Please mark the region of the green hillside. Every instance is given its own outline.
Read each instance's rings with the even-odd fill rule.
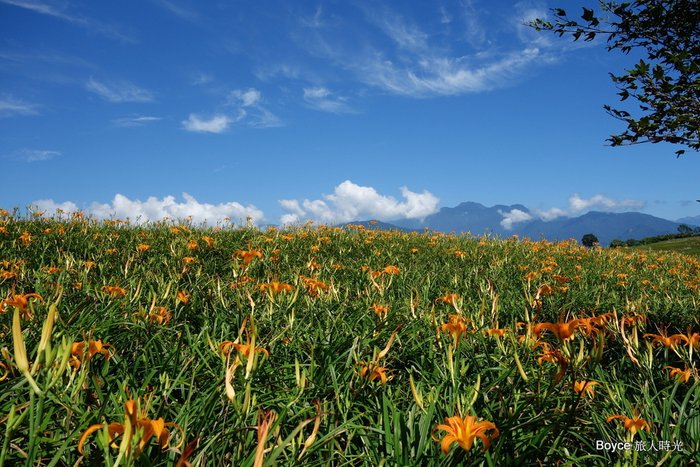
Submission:
[[[640,245],[632,248],[656,250],[657,251],[673,251],[687,255],[700,256],[700,236],[693,237],[679,238],[645,245]]]

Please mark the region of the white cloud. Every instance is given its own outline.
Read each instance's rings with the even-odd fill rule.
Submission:
[[[228,127],[232,120],[228,117],[224,115],[216,115],[207,120],[202,118],[195,114],[190,114],[187,120],[184,120],[182,123],[185,130],[193,132],[210,133],[223,133]]]
[[[352,110],[347,103],[347,98],[340,96],[334,97],[331,91],[324,87],[315,87],[311,88],[303,88],[303,97],[306,103],[312,108],[331,113],[345,113],[352,112]]]
[[[68,2],[53,2],[53,4],[37,0],[0,0],[0,2],[32,11],[36,13],[51,16],[68,22],[117,40],[127,43],[135,43],[136,41],[131,37],[125,35],[111,26],[90,18],[80,15],[67,12],[66,9]]]
[[[512,229],[514,224],[529,221],[535,219],[539,219],[543,221],[550,221],[560,217],[568,217],[577,216],[592,210],[597,210],[605,212],[617,212],[627,210],[637,210],[641,209],[645,206],[644,202],[636,200],[616,200],[601,194],[595,195],[587,199],[582,198],[578,193],[573,193],[568,200],[568,209],[563,209],[554,207],[546,210],[535,209],[528,213],[518,209],[514,209],[509,212],[499,212],[503,217],[501,224],[504,228],[508,230]]]
[[[44,161],[49,160],[61,155],[61,152],[52,150],[43,150],[29,149],[25,149],[20,152],[20,157],[27,162],[31,162]]]
[[[183,202],[177,202],[174,196],[166,196],[161,199],[153,196],[144,201],[129,198],[120,194],[115,195],[111,203],[92,203],[83,211],[99,220],[114,218],[124,219],[128,218],[135,222],[143,223],[168,218],[173,220],[186,218],[191,216],[193,224],[215,224],[227,218],[232,222],[240,225],[245,224],[247,218],[251,218],[254,224],[264,220],[264,213],[252,205],[245,206],[236,202],[230,202],[217,204],[201,203],[187,193],[183,193]],[[41,210],[45,210],[47,215],[53,214],[57,208],[61,209],[66,212],[73,212],[79,210],[78,206],[72,202],[57,203],[50,199],[36,200],[32,204]]]
[[[125,81],[105,83],[98,81],[91,77],[86,84],[86,89],[98,95],[107,101],[115,103],[138,102],[149,102],[154,100],[152,93],[133,84]]]
[[[629,209],[640,209],[644,207],[645,203],[637,200],[615,200],[607,197],[601,194],[598,194],[588,199],[582,199],[578,193],[573,193],[569,199],[570,210],[576,213],[593,210],[595,209],[603,211],[619,211]]]
[[[501,226],[507,230],[511,230],[514,224],[531,220],[533,217],[528,213],[518,209],[514,209],[508,212],[498,211],[503,216],[503,220],[500,222]]]
[[[111,120],[115,126],[124,127],[130,127],[143,126],[149,123],[161,120],[161,117],[149,116],[134,116],[130,117],[125,117]]]
[[[237,110],[237,117],[235,121],[239,121],[250,126],[258,128],[267,128],[283,126],[282,120],[266,107],[262,105],[263,98],[261,92],[253,87],[246,90],[235,90],[230,92],[227,101],[227,105]]]
[[[233,103],[237,103],[243,107],[249,107],[254,106],[259,103],[262,97],[261,92],[253,88],[244,91],[240,90],[235,90],[230,93],[229,101]]]
[[[8,117],[17,116],[34,115],[38,113],[36,105],[15,99],[9,96],[0,98],[0,117]]]
[[[285,224],[297,222],[307,218],[312,218],[320,222],[330,224],[348,222],[365,218],[377,218],[383,220],[390,220],[402,218],[423,218],[437,211],[439,199],[429,192],[415,193],[404,187],[400,188],[404,201],[398,201],[392,197],[379,194],[374,188],[358,185],[347,180],[335,187],[333,194],[323,196],[324,199],[310,200],[306,199],[300,203],[296,200],[280,200],[280,206],[289,213],[282,216],[280,221]]]

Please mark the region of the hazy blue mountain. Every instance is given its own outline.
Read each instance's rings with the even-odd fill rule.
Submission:
[[[464,202],[455,207],[445,207],[435,214],[426,217],[423,221],[411,220],[405,220],[391,221],[395,224],[405,228],[414,229],[422,229],[427,227],[433,230],[447,233],[451,232],[460,233],[470,232],[476,235],[489,234],[505,236],[511,233],[503,228],[500,223],[504,219],[502,214],[517,209],[529,214],[528,208],[519,204],[507,206],[499,205],[488,207],[476,202]]]
[[[676,221],[677,222],[681,224],[686,224],[692,226],[700,226],[700,215],[696,216],[690,217],[685,217],[681,218]]]
[[[615,213],[608,213],[591,211],[581,216],[572,218],[561,218],[546,222],[539,220],[532,221],[515,229],[518,234],[536,240],[542,238],[552,241],[573,238],[580,242],[581,238],[588,233],[594,234],[599,240],[600,244],[606,246],[613,240],[641,239],[647,237],[672,233],[676,233],[679,223],[637,212]]]
[[[395,220],[388,223],[380,222],[373,224],[368,221],[350,223],[361,224],[368,228],[380,229],[421,230],[425,228],[446,233],[461,233],[470,232],[475,235],[489,234],[496,236],[508,237],[515,234],[535,240],[543,239],[554,241],[573,238],[580,242],[584,234],[591,233],[596,235],[602,245],[606,246],[613,240],[641,239],[647,237],[659,235],[677,233],[677,229],[681,222],[676,222],[637,212],[613,213],[597,212],[593,211],[577,217],[565,217],[546,222],[538,219],[517,223],[509,231],[502,226],[503,214],[517,209],[525,213],[530,213],[528,208],[520,204],[508,205],[499,205],[488,207],[476,202],[464,202],[455,207],[446,207],[422,220]],[[684,223],[692,225],[700,224],[690,222],[693,218],[686,218]]]

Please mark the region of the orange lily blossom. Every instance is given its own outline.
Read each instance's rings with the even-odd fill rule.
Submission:
[[[460,296],[458,294],[454,293],[450,293],[443,296],[439,297],[434,301],[439,302],[446,304],[453,305],[454,305],[457,300],[459,300]]]
[[[585,395],[592,397],[590,398],[594,397],[595,393],[594,387],[600,383],[593,381],[576,381],[573,386],[573,390],[582,397]]]
[[[77,342],[72,343],[70,365],[75,368],[80,367],[83,362],[82,358],[85,355],[84,363],[89,362],[91,358],[98,354],[104,355],[107,361],[111,356],[111,352],[108,349],[113,347],[111,345],[103,343],[102,340],[90,340],[86,343],[85,341]],[[85,349],[87,343],[87,351],[86,353]]]
[[[576,319],[566,322],[549,323],[549,322],[535,324],[532,331],[539,337],[544,330],[554,333],[560,340],[565,341],[571,339],[576,329],[582,326],[581,320]]]
[[[109,424],[94,424],[84,431],[79,440],[78,447],[78,451],[82,456],[84,449],[84,445],[90,435],[106,426],[108,431],[108,438],[110,442],[114,439],[116,435],[122,435],[126,444],[127,453],[130,453],[132,440],[137,433],[142,430],[135,455],[138,457],[151,438],[155,438],[162,449],[168,448],[170,440],[170,431],[167,427],[174,427],[181,431],[181,427],[173,422],[165,422],[163,418],[152,420],[138,414],[138,403],[134,400],[128,400],[125,404],[125,415],[123,423],[114,422]]]
[[[619,419],[624,421],[624,428],[632,433],[633,437],[639,429],[640,430],[645,429],[650,432],[651,427],[648,421],[645,420],[636,415],[633,419],[626,416],[620,415],[612,415],[605,420],[610,423],[612,420]]]
[[[141,243],[143,244],[137,244],[137,249],[139,252],[143,252],[147,251],[151,249],[151,245]]]
[[[449,320],[450,322],[442,324],[441,328],[443,332],[448,331],[454,339],[458,344],[462,334],[466,333],[467,329],[466,323],[465,319],[461,316],[456,314],[451,314]]]
[[[389,305],[374,304],[369,308],[371,309],[380,317],[386,317],[389,311]]]
[[[389,265],[384,268],[382,272],[391,275],[396,275],[400,273],[400,269],[398,267],[391,265]]]
[[[265,349],[261,347],[255,347],[253,350],[250,340],[245,344],[235,343],[231,341],[224,341],[219,345],[219,349],[220,353],[224,356],[228,355],[234,348],[242,355],[247,358],[250,358],[252,351],[263,353],[267,357],[269,357],[269,352]]]
[[[248,265],[254,258],[262,258],[263,256],[262,252],[257,250],[236,250],[235,255],[243,260],[244,265]]]
[[[176,296],[176,300],[184,304],[185,304],[189,303],[190,297],[189,293],[185,291],[178,291]]]
[[[667,366],[663,369],[670,369],[669,373],[669,377],[673,378],[674,376],[680,383],[680,381],[684,382],[688,382],[692,374],[693,373],[691,369],[687,368],[684,371],[679,368],[670,366]]]
[[[275,281],[269,282],[271,283],[266,283],[258,284],[258,288],[262,291],[270,291],[273,295],[282,292],[290,292],[294,290],[294,288],[292,285]]]
[[[445,419],[446,424],[437,425],[436,430],[441,430],[446,431],[446,435],[440,440],[442,453],[447,454],[451,446],[454,442],[458,442],[463,449],[467,451],[471,449],[477,437],[481,439],[484,445],[484,451],[488,450],[492,440],[499,436],[500,432],[494,423],[486,421],[477,422],[476,416],[467,416],[463,418],[459,416],[454,416]]]
[[[113,296],[117,296],[122,297],[126,295],[126,290],[123,288],[115,286],[103,286],[101,290]]]
[[[387,372],[389,368],[373,364],[368,364],[363,361],[359,362],[360,368],[360,376],[364,378],[366,377],[370,382],[376,379],[379,379],[382,385],[386,384],[388,380]]]
[[[555,374],[554,381],[555,383],[559,383],[565,374],[568,368],[569,362],[563,354],[557,349],[552,349],[546,350],[538,359],[538,365],[545,361],[559,365],[559,371]]]
[[[3,312],[6,306],[13,306],[19,309],[23,314],[28,316],[27,309],[29,305],[29,298],[35,298],[43,302],[43,298],[37,293],[30,293],[28,294],[13,294],[11,298],[6,299],[0,302],[0,312]]]
[[[643,337],[652,337],[652,344],[658,343],[674,351],[679,341],[686,337],[680,334],[676,334],[669,337],[664,330],[661,330],[659,334],[652,334],[648,333],[643,335]]]

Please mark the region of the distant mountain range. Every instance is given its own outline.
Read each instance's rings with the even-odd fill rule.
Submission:
[[[637,212],[612,213],[592,211],[577,217],[560,217],[550,221],[543,221],[532,214],[528,208],[520,204],[510,205],[497,205],[489,207],[473,202],[464,202],[455,207],[446,207],[422,220],[406,219],[393,221],[389,223],[372,221],[354,222],[349,224],[361,224],[368,228],[383,229],[420,230],[427,228],[435,231],[461,233],[469,232],[476,235],[486,234],[503,237],[517,235],[535,240],[544,239],[551,241],[565,240],[573,238],[580,242],[584,234],[591,233],[597,237],[601,245],[607,246],[613,240],[639,239],[652,236],[676,233],[679,225],[684,223],[693,226],[700,225],[700,216],[683,218],[676,222]],[[531,217],[531,219],[513,223],[511,229],[506,229],[503,224],[505,214],[514,210],[520,211],[522,217]]]

